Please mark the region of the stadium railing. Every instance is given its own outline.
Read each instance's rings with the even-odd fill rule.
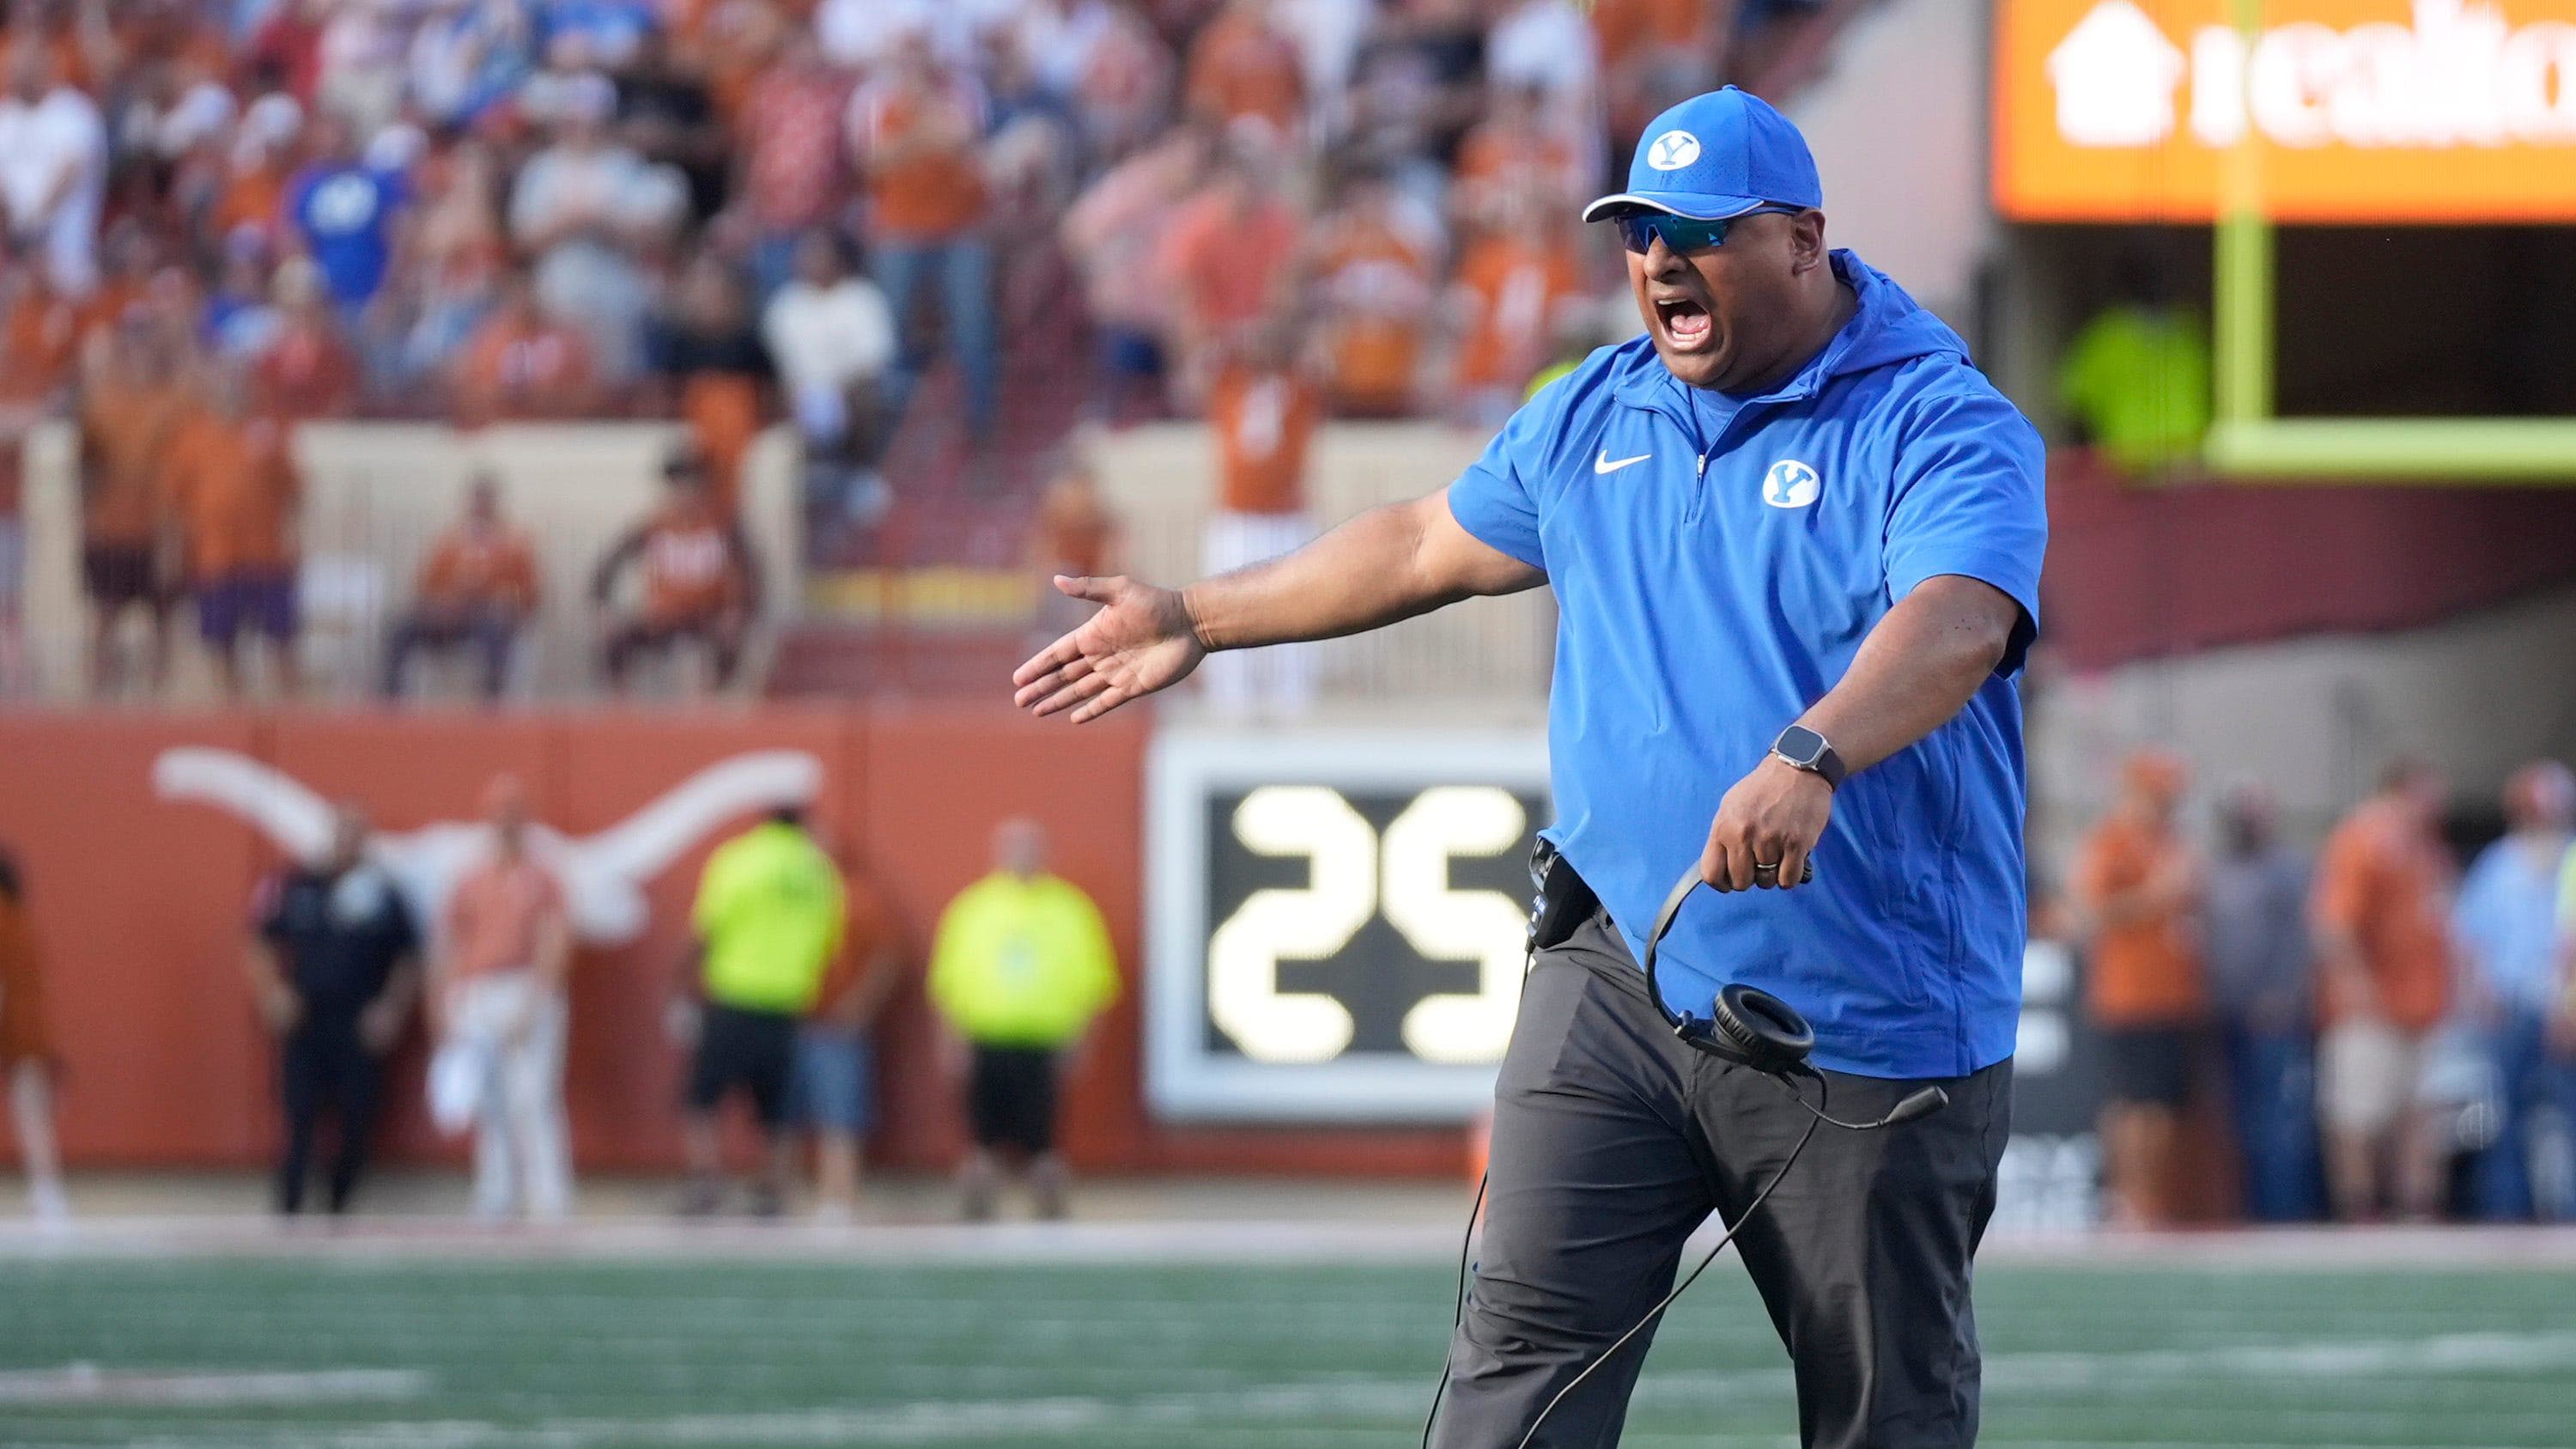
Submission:
[[[459,514],[468,477],[486,467],[500,479],[504,511],[535,542],[542,576],[542,605],[522,640],[511,693],[524,698],[575,698],[594,691],[602,618],[588,596],[592,570],[618,536],[657,504],[660,461],[678,434],[678,425],[634,423],[504,425],[468,433],[437,424],[331,422],[304,425],[294,444],[306,486],[301,525],[302,654],[311,698],[358,699],[374,692],[388,625],[407,606],[423,558],[434,539]],[[31,434],[25,456],[27,550],[25,629],[40,699],[69,703],[87,698],[87,611],[80,578],[80,500],[76,438],[58,423]],[[774,628],[802,596],[800,522],[792,435],[780,428],[761,438],[742,469],[744,522],[767,575],[764,610]],[[178,700],[192,694],[193,650],[173,650]],[[447,695],[465,697],[461,675]]]

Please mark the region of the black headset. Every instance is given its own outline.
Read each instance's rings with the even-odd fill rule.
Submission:
[[[1820,1100],[1827,1094],[1827,1080],[1808,1063],[1816,1035],[1803,1015],[1776,995],[1735,982],[1718,988],[1704,1017],[1674,1011],[1665,1001],[1657,971],[1659,949],[1688,899],[1703,882],[1695,864],[1670,890],[1646,936],[1641,963],[1651,1001],[1680,1040],[1698,1050],[1771,1078],[1814,1118],[1774,1174],[1701,1261],[1652,1308],[1556,1392],[1536,1416],[1514,1449],[1529,1449],[1546,1420],[1571,1392],[1663,1314],[1710,1266],[1785,1178],[1821,1125],[1855,1131],[1882,1130],[1924,1117],[1948,1105],[1948,1094],[1936,1085],[1913,1091],[1877,1121],[1853,1122],[1831,1116],[1797,1089],[1794,1078],[1813,1080]],[[1481,1178],[1460,1257],[1456,1312],[1462,1322],[1470,1245],[1487,1186]],[[1423,1428],[1422,1442],[1427,1449],[1453,1365],[1446,1362]],[[1801,885],[1815,879],[1812,860],[1803,866]],[[1535,962],[1537,932],[1534,914],[1531,961]]]
[[[1735,982],[1720,987],[1705,1018],[1676,1012],[1666,1002],[1657,971],[1659,948],[1689,897],[1703,882],[1695,866],[1668,893],[1647,936],[1642,963],[1650,997],[1680,1040],[1701,1051],[1776,1077],[1812,1070],[1804,1066],[1816,1040],[1813,1029],[1799,1012],[1773,994]],[[1803,868],[1801,885],[1814,880],[1812,861]]]
[[[1642,964],[1650,998],[1680,1040],[1700,1051],[1779,1079],[1806,1077],[1822,1085],[1823,1079],[1806,1061],[1815,1044],[1815,1032],[1802,1014],[1775,995],[1737,982],[1719,987],[1706,1018],[1675,1012],[1667,1003],[1656,972],[1660,944],[1672,928],[1683,905],[1703,882],[1695,866],[1677,881],[1660,908],[1645,942]],[[1854,1131],[1877,1130],[1920,1118],[1947,1105],[1948,1095],[1935,1085],[1909,1094],[1877,1122],[1853,1123],[1826,1116],[1793,1090],[1791,1095],[1826,1123]],[[1804,864],[1800,884],[1814,881],[1812,860]]]

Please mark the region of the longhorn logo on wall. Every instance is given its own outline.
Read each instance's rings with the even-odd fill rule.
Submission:
[[[784,800],[812,800],[821,788],[822,764],[811,753],[757,750],[705,767],[616,825],[578,838],[538,821],[530,824],[529,853],[560,880],[575,936],[587,945],[614,946],[637,939],[649,922],[644,887],[680,857],[731,821]],[[327,848],[333,808],[318,792],[268,765],[230,750],[183,746],[160,753],[151,771],[155,790],[163,799],[200,803],[237,815],[294,858],[308,859]],[[438,922],[452,886],[489,850],[486,827],[470,821],[440,821],[408,831],[378,831],[369,856],[394,879],[421,920]]]

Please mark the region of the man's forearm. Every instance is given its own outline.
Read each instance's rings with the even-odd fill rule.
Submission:
[[[1868,768],[1923,738],[1962,709],[2001,662],[2019,617],[2018,606],[1998,589],[1960,576],[1942,576],[1925,582],[1893,607],[1868,634],[1844,678],[1797,721],[1826,738],[1851,772]]]
[[[1183,590],[1184,604],[1201,643],[1213,650],[1336,637],[1365,631],[1425,611],[1451,600],[1425,596],[1410,567],[1419,544],[1419,528],[1404,504],[1365,511],[1296,551],[1204,580]]]
[[[1365,511],[1293,553],[1201,581],[1183,590],[1183,602],[1201,644],[1213,650],[1339,637],[1378,628],[1476,595],[1508,592],[1544,581],[1539,572],[1471,541],[1449,518],[1445,495],[1435,495]]]

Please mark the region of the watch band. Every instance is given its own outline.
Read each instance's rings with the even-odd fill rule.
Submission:
[[[1825,781],[1830,789],[1837,791],[1847,776],[1847,767],[1823,735],[1803,726],[1793,725],[1781,732],[1772,746],[1771,754],[1795,768],[1817,775]]]

